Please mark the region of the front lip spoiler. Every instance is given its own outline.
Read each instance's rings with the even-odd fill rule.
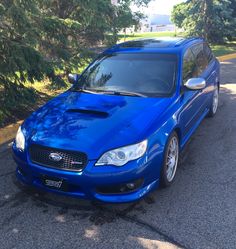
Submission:
[[[126,203],[135,201],[141,198],[156,188],[159,184],[159,180],[155,180],[146,186],[143,187],[137,191],[130,193],[125,194],[109,195],[105,195],[98,193],[97,192],[94,196],[97,200],[109,203]]]

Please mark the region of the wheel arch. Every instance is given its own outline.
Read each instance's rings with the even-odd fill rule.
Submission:
[[[220,89],[220,82],[219,81],[217,82],[218,92]]]
[[[179,142],[179,146],[181,144],[181,140],[182,136],[181,133],[181,129],[179,127],[175,127],[173,131],[174,133],[175,131],[178,136]]]

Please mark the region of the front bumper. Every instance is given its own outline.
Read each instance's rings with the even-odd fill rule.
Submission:
[[[17,164],[16,175],[21,182],[27,185],[33,186],[42,190],[70,196],[88,199],[93,199],[108,202],[118,203],[135,201],[141,198],[159,185],[159,174],[160,168],[156,165],[161,165],[160,162],[147,161],[145,157],[128,163],[124,167],[100,166],[94,166],[95,161],[90,161],[83,171],[77,172],[66,171],[53,168],[50,168],[38,165],[32,163],[27,156],[17,150],[13,144],[13,158]],[[142,184],[137,188],[130,192],[118,193],[102,193],[98,191],[99,187],[107,187],[125,184],[135,181],[142,178]],[[61,179],[67,183],[68,187],[66,191],[50,188],[44,185],[42,180],[42,176],[55,177]]]

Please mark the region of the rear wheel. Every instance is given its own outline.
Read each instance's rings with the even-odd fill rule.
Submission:
[[[219,87],[216,87],[213,93],[212,101],[208,115],[209,117],[213,117],[216,113],[218,108],[219,98]]]
[[[179,156],[179,141],[178,136],[176,132],[173,132],[170,136],[167,143],[164,155],[164,160],[162,169],[161,174],[161,186],[163,187],[167,187],[173,183],[175,177],[178,164]]]

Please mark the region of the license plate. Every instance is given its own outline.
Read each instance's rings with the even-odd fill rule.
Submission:
[[[64,180],[59,178],[46,176],[42,176],[42,182],[46,187],[60,190],[65,191],[67,190],[67,186],[65,181]]]

